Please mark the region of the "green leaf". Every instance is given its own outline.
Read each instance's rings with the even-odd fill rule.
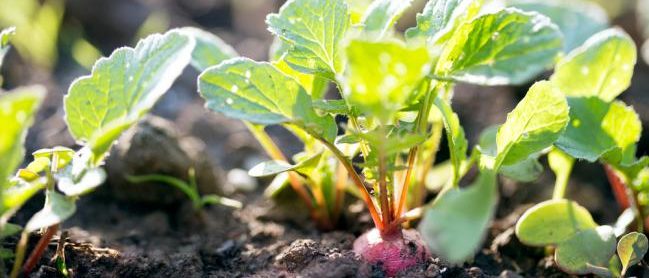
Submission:
[[[639,263],[644,257],[649,247],[649,241],[645,235],[641,233],[635,232],[631,232],[631,233],[624,235],[619,241],[617,245],[617,252],[620,258],[623,267],[622,270],[622,274],[626,273],[628,267]]]
[[[580,231],[595,228],[597,225],[588,211],[574,201],[563,199],[550,200],[539,203],[526,211],[517,222],[515,230],[516,234],[520,241],[526,244],[536,246],[544,246],[554,244],[558,244],[567,240]]]
[[[533,11],[538,12],[550,18],[559,28],[563,34],[564,40],[563,52],[568,52],[582,45],[589,37],[598,32],[607,28],[609,24],[608,16],[603,8],[596,4],[591,2],[578,0],[565,1],[561,0],[509,0],[507,4],[512,7],[518,8],[525,11]]]
[[[565,99],[559,91],[548,81],[542,81],[534,84],[520,103],[516,106],[514,110],[508,114],[506,122],[499,128],[497,136],[497,160],[503,163],[496,163],[499,165],[510,165],[528,158],[533,154],[541,151],[546,148],[551,146],[559,137],[564,130],[569,120],[568,113],[568,105]]]
[[[460,263],[472,256],[479,247],[484,237],[488,225],[494,213],[497,196],[496,175],[492,170],[482,168],[480,174],[474,182],[467,189],[453,188],[444,193],[431,207],[426,209],[419,230],[433,253],[439,255],[449,262],[454,263]]]
[[[576,49],[558,63],[550,80],[567,96],[580,97],[596,96],[609,103],[629,87],[637,57],[635,43],[622,29],[613,28],[597,33],[586,41],[583,46]]]
[[[370,5],[372,4],[373,0],[346,0],[345,2],[347,3],[350,14],[352,24],[357,24],[361,22],[364,14],[365,14]]]
[[[23,160],[25,150],[23,146],[27,130],[31,126],[36,112],[45,97],[45,88],[38,86],[35,86],[16,89],[8,93],[0,95],[0,122],[2,126],[2,132],[0,132],[0,189],[5,185],[11,175],[12,175]]]
[[[340,99],[332,100],[321,99],[319,100],[314,100],[313,107],[318,111],[322,113],[327,113],[337,115],[335,114],[346,115],[355,115],[359,113],[353,111],[347,104],[344,100]]]
[[[228,59],[239,56],[237,52],[220,38],[213,34],[198,28],[190,27],[186,27],[178,29],[181,33],[193,38],[196,43],[192,53],[191,64],[197,71],[201,72],[208,68],[208,67],[216,65]]]
[[[397,111],[406,106],[406,101],[411,99],[431,69],[431,56],[426,47],[408,47],[400,41],[394,40],[374,42],[355,39],[351,41],[346,50],[348,61],[348,67],[345,73],[343,95],[352,107],[357,107],[361,111],[378,118],[384,123],[388,123],[394,118]]]
[[[42,158],[46,159],[50,162],[56,154],[57,161],[56,164],[59,169],[63,168],[69,164],[72,161],[76,151],[66,147],[58,146],[53,148],[47,148],[38,150],[33,153],[32,154],[36,161]],[[45,169],[41,169],[34,172],[39,172]]]
[[[333,80],[335,75],[343,71],[344,64],[341,43],[350,25],[350,18],[347,5],[344,0],[288,0],[281,8],[278,14],[269,14],[266,19],[269,30],[290,45],[289,49],[285,58],[287,63],[302,72],[318,74]]]
[[[461,26],[453,33],[441,55],[435,71],[436,75],[464,82],[486,85],[523,84],[551,66],[562,47],[562,35],[556,26],[546,17],[537,13],[530,13],[511,8],[507,8],[497,13],[484,15],[472,21]]]
[[[638,116],[633,109],[618,101],[612,103],[608,103],[596,97],[588,98],[568,98],[568,102],[570,106],[570,123],[564,132],[555,144],[559,148],[573,157],[579,159],[585,159],[591,162],[595,161],[603,155],[616,149],[620,152],[634,145],[640,138],[642,126]]]
[[[594,228],[580,231],[564,242],[560,243],[555,252],[555,259],[558,266],[563,270],[572,274],[580,275],[592,273],[600,273],[602,267],[605,271],[608,268],[611,257],[615,252],[616,240],[613,230],[610,226],[601,226]]]
[[[511,179],[521,182],[530,182],[537,179],[543,171],[543,167],[538,160],[539,153],[531,154],[527,159],[526,159],[510,165],[504,165],[500,167],[498,173],[503,175]],[[499,125],[494,125],[483,130],[479,138],[479,148],[481,153],[494,157],[496,156],[497,150],[496,141]]]
[[[366,32],[372,34],[372,38],[377,39],[377,40],[385,36],[388,31],[392,28],[398,19],[408,7],[410,7],[412,0],[375,0],[368,8],[362,20],[362,23]]]
[[[536,156],[533,155],[526,159],[511,165],[504,165],[499,169],[499,173],[511,179],[516,181],[525,183],[534,181],[538,179],[545,169],[543,167]]]
[[[416,18],[417,26],[407,29],[405,35],[408,40],[419,39],[431,40],[440,44],[440,38],[449,37],[458,26],[473,19],[478,13],[482,5],[483,0],[429,0],[421,13],[417,14]]]
[[[9,40],[15,33],[15,27],[4,28],[0,33],[0,67],[2,66],[3,62],[5,56],[9,50]]]
[[[76,210],[76,205],[73,199],[60,194],[49,189],[46,193],[46,200],[43,209],[33,215],[31,219],[27,223],[25,227],[25,232],[31,232],[60,223],[73,215]]]
[[[311,98],[298,82],[282,73],[269,63],[261,62],[256,62],[246,58],[235,58],[209,69],[199,76],[199,92],[206,101],[206,106],[210,109],[225,114],[226,116],[265,125],[288,123],[301,127],[313,135],[333,141],[337,132],[337,125],[330,115],[319,116],[313,108]]]
[[[91,191],[103,183],[106,179],[106,175],[105,171],[101,168],[90,168],[85,171],[81,176],[74,176],[71,171],[71,167],[69,167],[69,170],[61,173],[57,175],[58,182],[56,187],[63,193],[67,196],[77,196],[82,195]]]
[[[193,40],[175,29],[162,35],[158,34],[150,36],[140,41],[135,48],[121,48],[113,52],[110,57],[101,59],[94,65],[91,75],[79,78],[73,82],[65,99],[66,122],[73,137],[78,141],[89,146],[94,154],[96,162],[102,158],[122,132],[137,122],[171,86],[174,81],[182,72],[191,59],[191,54],[195,44]]]
[[[453,112],[451,105],[446,101],[439,97],[435,98],[435,104],[440,111],[441,111],[444,127],[446,131],[447,139],[450,151],[450,159],[453,165],[453,173],[452,184],[457,185],[461,176],[460,173],[462,164],[466,159],[466,152],[468,147],[468,143],[465,136],[464,130],[460,124],[457,114]]]
[[[30,181],[26,181],[18,178],[12,180],[8,187],[4,189],[0,205],[0,219],[7,221],[12,214],[18,209],[28,200],[42,189],[45,187],[45,178],[40,178]]]
[[[284,161],[268,161],[260,163],[255,166],[249,170],[248,174],[253,177],[261,177],[275,175],[284,172],[291,171],[295,171],[300,172],[306,174],[311,170],[317,166],[322,156],[322,152],[318,153],[318,154],[311,156],[296,164],[292,165]]]

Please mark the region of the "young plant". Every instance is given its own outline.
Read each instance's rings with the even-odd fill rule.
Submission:
[[[22,88],[0,97],[0,116],[7,131],[0,135],[0,194],[2,204],[0,230],[16,229],[6,223],[12,215],[32,196],[44,189],[46,198],[44,208],[32,216],[23,229],[15,254],[15,261],[10,277],[18,277],[22,271],[25,276],[34,268],[50,241],[59,228],[59,223],[73,215],[76,209],[76,200],[102,183],[106,176],[101,166],[114,141],[148,112],[158,99],[164,94],[190,61],[195,42],[193,38],[172,30],[163,35],[156,34],[141,40],[135,48],[124,47],[117,50],[109,57],[100,59],[94,66],[91,74],[80,78],[73,82],[65,99],[65,118],[69,131],[82,147],[79,151],[61,147],[40,150],[33,153],[34,160],[14,175],[14,171],[21,163],[24,153],[23,143],[27,127],[31,124],[34,115],[45,94],[41,87]],[[40,240],[23,266],[29,232],[45,229]]]
[[[129,182],[134,183],[157,182],[169,185],[181,191],[191,200],[195,211],[199,211],[206,206],[218,204],[235,208],[241,208],[242,206],[241,202],[214,194],[209,194],[201,196],[196,181],[195,172],[193,168],[191,168],[188,174],[189,178],[189,182],[171,176],[156,174],[136,176],[127,176],[126,178]]]
[[[507,167],[514,170],[556,142],[568,123],[568,105],[562,93],[549,80],[536,83],[494,135],[494,149],[475,149],[472,156],[467,157],[468,144],[458,118],[450,105],[456,81],[485,85],[523,84],[552,65],[563,46],[559,29],[545,16],[510,8],[481,14],[482,1],[458,0],[430,1],[417,17],[417,25],[405,33],[406,40],[400,39],[392,26],[411,1],[375,0],[358,16],[363,5],[355,4],[352,11],[344,0],[288,0],[275,15],[267,16],[268,29],[279,38],[272,50],[272,62],[258,62],[245,58],[232,58],[204,70],[198,81],[199,92],[206,101],[207,108],[248,122],[253,132],[275,161],[263,163],[251,170],[252,175],[274,174],[289,171],[281,177],[294,179],[293,187],[312,210],[321,210],[332,199],[319,200],[318,194],[332,191],[337,211],[346,184],[351,180],[352,189],[366,204],[376,228],[358,238],[353,249],[367,262],[381,265],[390,276],[425,260],[430,252],[415,230],[403,230],[402,225],[422,212],[424,178],[432,166],[445,128],[451,156],[451,179],[434,201],[423,210],[424,218],[420,226],[421,234],[435,253],[455,263],[468,259],[479,246],[496,204],[496,175]],[[265,125],[282,125],[304,142],[305,149],[291,165],[263,131]],[[459,181],[475,162],[480,173],[470,187],[458,188]],[[327,165],[334,190],[322,186],[323,170],[313,166]],[[342,98],[326,99],[328,84],[333,84]],[[334,118],[345,119],[339,127]]]
[[[593,274],[618,277],[624,274],[629,266],[638,263],[647,250],[646,238],[642,233],[645,225],[647,208],[641,201],[644,189],[643,173],[649,164],[649,157],[636,158],[636,145],[639,140],[642,127],[638,116],[634,109],[614,99],[629,87],[637,54],[633,40],[620,29],[613,28],[598,32],[559,61],[550,80],[566,98],[570,107],[570,123],[558,139],[548,157],[549,164],[557,177],[553,199],[536,205],[528,210],[517,223],[516,234],[522,242],[537,246],[554,246],[556,264],[567,272],[574,274]],[[617,199],[623,208],[632,207],[628,212],[636,218],[636,233],[626,235],[617,244],[619,259],[615,254],[617,237],[625,233],[629,222],[621,221],[614,227],[597,225],[587,210],[573,201],[564,199],[572,166],[576,160],[602,163]],[[622,269],[618,268],[621,259]]]

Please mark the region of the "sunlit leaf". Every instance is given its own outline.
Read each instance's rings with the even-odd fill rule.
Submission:
[[[608,16],[603,8],[596,4],[588,1],[576,0],[567,1],[559,0],[508,0],[507,5],[526,11],[535,11],[549,17],[559,28],[563,34],[564,42],[563,51],[568,52],[580,46],[592,35],[607,28],[609,24]]]
[[[586,41],[583,46],[576,49],[558,63],[550,80],[567,96],[576,97],[585,97],[596,96],[609,103],[629,87],[637,57],[637,53],[634,41],[621,29],[613,28],[598,33]]]
[[[380,39],[393,27],[395,23],[402,14],[411,4],[412,0],[375,0],[368,8],[362,20],[362,23],[366,32],[370,33],[373,39]]]
[[[448,102],[439,97],[435,98],[435,104],[443,116],[444,127],[446,131],[447,139],[450,151],[450,159],[453,165],[453,174],[452,185],[458,185],[462,163],[466,160],[466,152],[468,147],[468,143],[465,136],[464,130],[460,124],[457,114],[453,112],[452,108]]]
[[[347,5],[344,0],[288,0],[280,9],[279,13],[268,15],[266,20],[269,30],[290,45],[289,49],[285,58],[287,63],[293,67],[303,72],[314,73],[333,79],[336,74],[342,73],[344,65],[342,58],[343,54],[341,43],[350,25],[350,18]]]
[[[568,102],[570,106],[570,122],[565,131],[557,141],[556,146],[573,157],[580,159],[584,159],[593,162],[605,154],[616,149],[621,152],[628,148],[633,146],[640,138],[642,126],[638,116],[632,108],[625,105],[621,102],[608,103],[596,97],[588,98],[569,98]]]
[[[639,263],[644,257],[649,247],[649,241],[645,235],[641,233],[635,232],[631,232],[631,233],[624,235],[619,241],[617,245],[617,252],[620,258],[623,267],[621,272],[625,274],[628,267]]]
[[[0,187],[4,186],[11,175],[12,175],[23,160],[25,150],[23,146],[27,130],[31,125],[37,110],[45,96],[45,89],[39,86],[19,88],[7,93],[0,95],[0,122],[2,126],[2,132],[0,132]]]
[[[335,137],[338,128],[330,115],[318,116],[313,107],[311,98],[297,81],[285,75],[269,63],[261,62],[256,62],[246,58],[234,58],[202,73],[199,78],[199,91],[202,97],[207,100],[206,106],[210,109],[220,112],[227,116],[260,124],[266,125],[286,123],[301,127],[313,135],[332,141]]]
[[[72,199],[51,190],[46,191],[46,200],[43,209],[33,215],[31,219],[27,223],[25,227],[25,232],[31,232],[60,223],[73,215],[76,210],[76,205],[73,199]]]
[[[440,43],[448,38],[457,27],[464,23],[473,19],[478,13],[482,5],[483,0],[429,0],[423,11],[416,16],[417,26],[407,29],[405,35],[409,40],[420,39],[431,40],[434,42]]]
[[[588,211],[577,203],[569,200],[560,199],[542,202],[527,210],[518,221],[516,227],[516,234],[520,241],[528,245],[541,246],[560,243],[567,240],[580,231],[591,229],[597,227],[597,225]]]
[[[305,171],[307,172],[316,167],[322,157],[322,153],[318,153],[294,165],[288,163],[283,161],[268,161],[258,164],[248,171],[249,175],[255,177],[259,177],[275,175],[284,172],[291,171],[295,171],[300,172]]]
[[[73,137],[78,141],[89,146],[95,155],[95,160],[100,160],[123,131],[135,124],[156,102],[169,88],[190,61],[192,52],[195,44],[193,40],[175,29],[163,35],[152,35],[139,42],[135,48],[121,48],[113,52],[110,57],[100,59],[93,68],[91,75],[82,77],[73,82],[65,99],[66,122]]]
[[[426,47],[409,47],[397,40],[375,42],[362,40],[352,40],[346,50],[348,62],[348,67],[345,73],[343,94],[345,98],[353,107],[357,107],[360,111],[378,118],[384,123],[390,122],[397,111],[406,106],[406,101],[410,100],[430,70],[432,59]]]
[[[546,17],[537,13],[531,13],[509,8],[493,14],[487,14],[461,26],[455,31],[447,43],[437,65],[435,73],[440,76],[458,81],[484,85],[520,84],[528,81],[551,66],[562,47],[562,35],[556,26]]]
[[[210,67],[218,64],[225,60],[238,56],[238,53],[229,45],[217,36],[201,29],[192,27],[185,27],[179,29],[180,32],[195,39],[196,43],[192,53],[191,64],[195,69],[201,72]]]
[[[508,114],[506,122],[500,127],[497,136],[497,152],[498,160],[502,162],[502,165],[510,165],[523,160],[528,159],[531,155],[551,146],[559,137],[564,130],[568,122],[568,105],[562,94],[550,82],[542,81],[533,85],[525,96],[512,112]]]

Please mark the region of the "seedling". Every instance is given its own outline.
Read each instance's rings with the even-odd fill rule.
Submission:
[[[262,163],[249,172],[257,176],[289,172],[276,177],[298,181],[290,183],[312,210],[333,207],[339,212],[341,193],[347,183],[352,183],[352,191],[365,202],[376,228],[361,236],[354,244],[354,249],[364,260],[381,265],[389,276],[421,262],[430,254],[428,248],[451,262],[459,263],[473,255],[493,214],[497,191],[496,176],[507,167],[514,170],[552,145],[564,131],[568,121],[568,105],[562,93],[549,80],[536,83],[493,136],[493,149],[476,148],[467,158],[468,145],[458,118],[451,106],[454,84],[459,81],[483,85],[523,84],[551,66],[563,47],[560,30],[546,16],[509,8],[481,14],[482,1],[430,1],[417,17],[417,26],[407,30],[403,41],[392,27],[411,1],[374,1],[366,7],[356,2],[352,10],[344,0],[289,0],[281,7],[278,13],[267,16],[268,29],[278,38],[271,52],[272,62],[258,62],[245,58],[231,58],[204,70],[198,81],[199,91],[209,109],[246,121],[274,161]],[[451,178],[434,201],[423,210],[419,207],[423,201],[425,176],[431,168],[440,145],[443,128],[446,132],[451,158]],[[304,142],[305,149],[291,164],[263,131],[265,125],[282,125]],[[479,171],[477,179],[466,189],[458,188],[459,181],[475,163]],[[417,212],[424,215],[419,231],[403,230],[401,224],[417,217]],[[329,84],[333,84],[342,98],[325,98]],[[346,119],[339,127],[334,117]],[[312,213],[318,218],[325,214]]]
[[[637,54],[633,40],[620,29],[613,28],[596,33],[580,46],[560,59],[549,81],[565,96],[570,107],[570,123],[555,143],[548,157],[550,166],[557,176],[553,199],[536,205],[528,210],[521,218],[516,227],[516,234],[523,243],[538,246],[553,246],[557,265],[567,272],[574,274],[592,274],[618,277],[625,274],[629,266],[637,264],[646,253],[647,241],[643,233],[647,207],[639,201],[645,189],[643,175],[649,164],[649,157],[636,158],[636,145],[640,138],[641,123],[634,109],[614,99],[629,87]],[[602,163],[620,205],[624,208],[631,207],[630,213],[635,216],[637,233],[626,234],[617,244],[618,258],[615,254],[617,238],[627,231],[626,222],[614,227],[596,224],[587,210],[574,202],[564,199],[570,174],[574,164],[578,160]]]
[[[135,48],[120,48],[109,57],[98,60],[90,75],[82,77],[73,82],[65,99],[65,119],[72,135],[83,148],[77,151],[61,147],[40,150],[34,153],[34,160],[14,175],[16,168],[21,164],[24,154],[23,144],[27,128],[31,125],[36,111],[45,95],[43,87],[24,87],[0,96],[0,118],[4,131],[0,136],[0,178],[1,216],[0,229],[3,233],[14,226],[8,226],[7,220],[31,197],[43,189],[46,197],[44,208],[32,216],[23,229],[15,254],[15,262],[10,277],[17,277],[22,272],[25,276],[33,269],[51,239],[57,231],[60,223],[74,214],[78,198],[101,184],[105,178],[105,172],[100,167],[115,140],[142,117],[168,89],[190,61],[195,42],[193,38],[173,30],[163,35],[158,34],[142,39]],[[29,233],[45,229],[42,237],[23,266]],[[2,32],[2,47],[6,45],[8,32]]]
[[[217,205],[215,204],[237,208],[241,208],[242,206],[241,202],[228,198],[219,196],[215,194],[209,194],[201,196],[196,181],[195,172],[192,167],[188,172],[189,182],[186,182],[180,179],[170,176],[157,174],[134,176],[127,176],[126,179],[130,182],[134,183],[157,182],[169,185],[183,192],[192,202],[194,210],[199,211],[204,207],[210,205]]]

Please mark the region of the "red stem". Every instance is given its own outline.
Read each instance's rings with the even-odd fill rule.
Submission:
[[[614,194],[616,200],[622,210],[629,208],[630,204],[628,197],[626,193],[626,189],[624,184],[620,178],[607,163],[603,165],[606,175],[608,179]]]
[[[34,249],[25,263],[23,267],[23,274],[26,278],[34,268],[39,261],[51,240],[58,230],[59,226],[58,224],[51,226],[47,228]]]

